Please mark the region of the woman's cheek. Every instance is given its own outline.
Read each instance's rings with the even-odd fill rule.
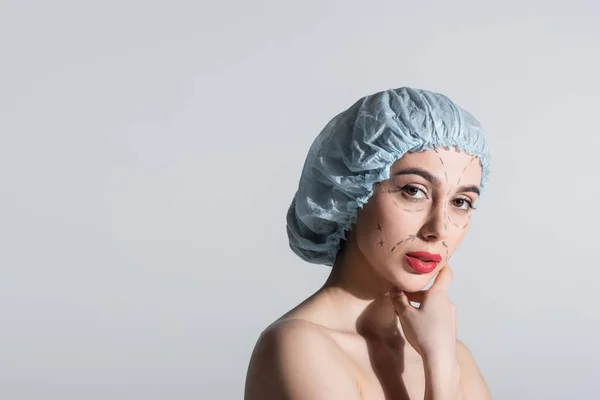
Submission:
[[[393,211],[394,220],[386,219],[384,223],[378,224],[377,229],[380,234],[379,239],[377,243],[383,253],[384,258],[396,258],[399,253],[403,253],[404,249],[411,246],[413,242],[417,239],[418,225],[414,223],[414,218],[401,212]]]
[[[449,261],[456,250],[458,246],[462,240],[463,235],[461,235],[461,237],[457,239],[451,241],[447,240],[442,241],[442,247],[445,252],[444,256],[444,260]]]

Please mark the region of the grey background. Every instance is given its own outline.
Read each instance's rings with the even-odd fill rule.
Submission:
[[[5,399],[241,399],[249,355],[261,329],[322,285],[329,268],[302,263],[287,247],[285,216],[309,145],[328,120],[363,95],[392,87],[413,86],[445,93],[476,116],[487,129],[493,157],[491,184],[474,218],[471,231],[453,259],[456,276],[451,295],[458,307],[459,335],[471,349],[496,399],[598,399],[600,388],[598,269],[599,214],[598,109],[600,102],[600,8],[597,2],[361,1],[246,2],[122,1],[84,2],[0,1],[0,398]]]

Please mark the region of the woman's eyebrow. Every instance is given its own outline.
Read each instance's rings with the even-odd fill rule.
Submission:
[[[420,176],[435,186],[439,186],[441,182],[438,178],[429,172],[425,170],[418,168],[408,168],[403,170],[399,171],[394,174],[395,176],[404,175],[410,175],[412,174]],[[479,197],[480,193],[480,190],[478,186],[474,185],[468,185],[466,186],[462,186],[457,189],[456,192],[469,192],[476,193]]]
[[[395,176],[404,175],[410,175],[412,174],[421,176],[423,178],[428,181],[435,186],[439,186],[441,182],[440,181],[439,179],[429,172],[419,168],[409,168],[397,172],[394,174]]]
[[[480,195],[480,191],[479,187],[474,185],[469,185],[471,186],[462,186],[457,189],[457,192],[471,192],[475,193],[479,196]]]

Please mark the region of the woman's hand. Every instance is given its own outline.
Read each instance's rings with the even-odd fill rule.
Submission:
[[[415,293],[404,293],[395,288],[389,292],[407,341],[422,356],[426,381],[425,394],[425,400],[450,399],[463,399],[460,387],[460,369],[457,354],[455,306],[447,299],[447,293],[452,277],[452,271],[446,265],[439,273],[430,289]],[[411,301],[421,303],[419,308],[413,307],[410,303]]]
[[[452,279],[452,271],[447,265],[440,271],[433,284],[428,290],[414,293],[403,292],[396,288],[392,288],[390,295],[407,341],[420,354],[424,361],[439,360],[456,361],[456,328],[455,305],[448,300],[447,292]],[[411,302],[421,303],[419,308],[412,306]]]

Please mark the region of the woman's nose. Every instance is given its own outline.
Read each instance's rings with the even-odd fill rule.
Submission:
[[[447,212],[447,204],[440,202],[440,204],[433,204],[429,211],[425,222],[421,229],[420,233],[423,239],[430,241],[437,241],[445,239],[448,233]]]

